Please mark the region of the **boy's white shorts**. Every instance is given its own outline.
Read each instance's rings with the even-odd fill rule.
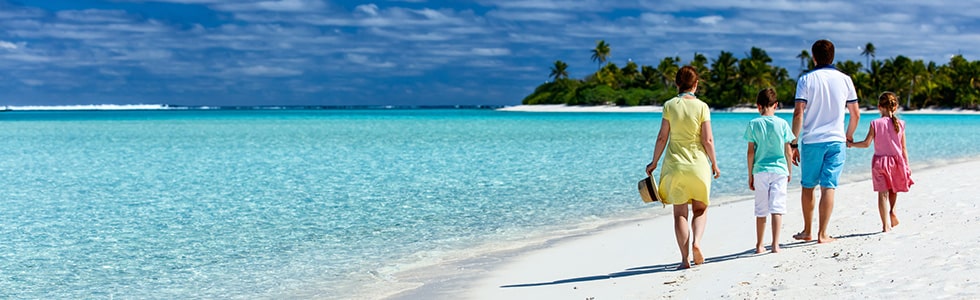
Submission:
[[[771,214],[786,214],[787,175],[768,172],[761,172],[754,175],[755,201],[755,217],[765,217]]]

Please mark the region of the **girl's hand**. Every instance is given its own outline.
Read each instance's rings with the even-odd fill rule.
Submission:
[[[656,169],[657,165],[657,162],[655,161],[650,163],[649,163],[646,168],[646,173],[648,176],[652,176],[652,172]]]
[[[749,188],[750,190],[754,191],[754,176],[751,176],[751,174],[748,178],[748,182]]]
[[[720,177],[720,170],[716,165],[712,165],[712,173],[714,174],[714,178],[716,179]]]

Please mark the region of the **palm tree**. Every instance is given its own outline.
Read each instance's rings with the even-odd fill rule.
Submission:
[[[706,76],[709,71],[708,64],[708,58],[704,55],[700,53],[695,53],[693,58],[690,64],[698,72],[699,76]]]
[[[564,62],[560,60],[556,60],[551,68],[551,72],[550,77],[556,81],[563,78],[568,78],[568,74],[567,69],[568,65]]]
[[[864,47],[864,49],[861,54],[861,55],[866,56],[867,60],[867,66],[871,66],[870,60],[875,57],[875,52],[876,50],[874,45],[870,42],[868,42]]]
[[[596,47],[592,51],[592,55],[591,57],[593,62],[597,62],[600,68],[603,63],[605,63],[610,55],[611,50],[609,45],[604,40],[600,40],[596,42]]]
[[[807,50],[802,50],[802,52],[798,55],[795,57],[800,59],[800,64],[801,74],[807,70],[806,66],[807,66],[812,63],[812,60],[811,56]]]
[[[738,69],[741,80],[736,94],[739,102],[746,99],[741,98],[744,95],[752,95],[761,88],[769,87],[774,85],[774,75],[772,67],[768,64],[773,60],[762,48],[752,47],[749,53],[746,53],[746,57],[738,61]]]
[[[639,67],[636,63],[631,60],[629,60],[626,65],[620,70],[621,74],[624,78],[624,84],[628,87],[633,87],[636,80],[640,73]]]
[[[844,61],[838,61],[835,65],[836,68],[842,72],[851,76],[855,76],[860,71],[863,66],[858,62],[850,60]]]
[[[933,99],[935,92],[939,85],[935,82],[937,76],[939,72],[939,68],[935,62],[930,61],[926,67],[926,71],[927,75],[923,89],[925,93],[925,99],[920,107],[927,107]]]
[[[870,79],[870,86],[872,90],[868,95],[875,95],[873,94],[882,91],[882,83],[884,68],[884,64],[880,61],[874,60],[876,61],[872,61],[867,71]]]
[[[652,90],[656,87],[657,80],[657,71],[651,66],[647,65],[643,65],[640,70],[641,70],[641,75],[643,78],[643,88],[647,89]]]
[[[712,63],[709,78],[713,88],[706,92],[706,98],[711,99],[717,106],[728,107],[737,104],[738,99],[738,95],[740,88],[737,82],[739,78],[738,61],[731,52],[721,51],[718,57]]]
[[[680,62],[680,57],[664,57],[661,61],[656,69],[657,75],[660,79],[664,86],[668,89],[674,85],[674,80],[679,69],[678,63]]]
[[[929,75],[927,67],[923,60],[914,60],[908,67],[908,72],[909,78],[911,82],[910,91],[907,96],[906,107],[911,107],[911,100],[917,92],[917,89],[921,90],[925,88],[922,82],[928,80]]]

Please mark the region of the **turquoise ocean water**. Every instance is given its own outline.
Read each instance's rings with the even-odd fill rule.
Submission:
[[[634,188],[652,154],[660,113],[526,113],[471,109],[449,110],[215,110],[6,112],[0,115],[0,188],[3,205],[0,209],[0,298],[64,299],[69,298],[103,298],[170,299],[356,298],[371,286],[392,281],[391,273],[437,261],[446,253],[476,255],[490,241],[516,241],[548,231],[619,218],[653,206],[641,204]],[[980,115],[902,115],[908,123],[908,147],[915,169],[978,157]],[[714,182],[714,199],[751,197],[745,186],[745,143],[741,138],[746,122],[757,115],[744,113],[712,113],[722,177]],[[867,178],[872,149],[850,149],[844,180]],[[856,137],[863,138],[869,121],[878,114],[864,114]]]

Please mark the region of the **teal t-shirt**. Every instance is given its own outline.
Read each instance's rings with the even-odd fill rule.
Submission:
[[[763,172],[770,172],[789,176],[787,162],[784,153],[785,143],[789,143],[795,138],[789,125],[785,120],[774,116],[760,116],[750,121],[744,134],[744,139],[755,144],[754,169],[753,167],[752,174]]]

